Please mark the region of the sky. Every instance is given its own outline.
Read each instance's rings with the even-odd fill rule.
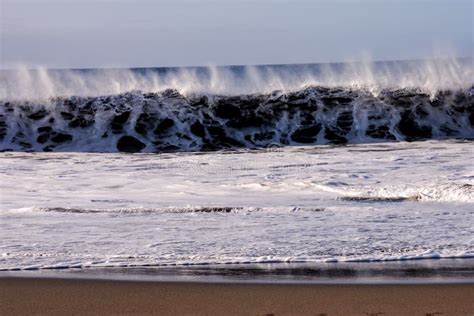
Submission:
[[[368,58],[376,60],[416,59],[444,55],[474,57],[474,0],[305,0],[97,0],[0,0],[0,68],[12,68],[18,66],[42,66],[58,68],[127,67],[272,64],[347,61]]]

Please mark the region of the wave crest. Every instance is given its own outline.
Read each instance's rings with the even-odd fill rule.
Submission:
[[[474,59],[445,58],[409,61],[364,62],[317,64],[248,66],[206,67],[122,69],[54,70],[41,68],[33,69],[20,68],[0,71],[0,100],[45,100],[56,97],[117,95],[132,91],[159,92],[169,89],[175,89],[181,94],[188,96],[194,94],[226,95],[261,94],[270,93],[275,90],[280,90],[286,93],[293,92],[312,86],[323,86],[331,88],[342,87],[346,89],[361,89],[369,91],[376,96],[383,90],[412,89],[419,89],[433,97],[441,90],[450,90],[467,89],[473,85],[474,71]]]
[[[278,90],[268,94],[252,94],[235,96],[194,94],[189,96],[182,95],[176,90],[167,90],[161,93],[134,92],[110,96],[53,98],[48,102],[16,101],[0,101],[0,150],[28,151],[153,152],[217,150],[229,148],[257,148],[290,145],[319,144],[336,144],[412,140],[439,138],[474,138],[474,90],[440,91],[433,98],[418,89],[384,90],[377,97],[365,90],[323,87],[317,86],[290,93]]]

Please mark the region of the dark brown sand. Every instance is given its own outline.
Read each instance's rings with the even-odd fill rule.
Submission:
[[[376,315],[474,315],[474,284],[406,285],[334,285],[262,284],[182,283],[91,280],[67,279],[15,278],[0,278],[0,315],[29,315],[33,314],[50,315],[107,315],[130,314],[181,315]]]

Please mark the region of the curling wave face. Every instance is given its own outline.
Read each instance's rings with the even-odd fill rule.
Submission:
[[[238,67],[216,68],[116,70],[104,71],[93,70],[73,71],[8,71],[0,76],[4,88],[0,92],[0,150],[30,151],[153,152],[217,150],[229,148],[251,148],[311,144],[336,144],[412,140],[439,138],[474,138],[474,98],[472,60],[423,63],[385,63],[373,65],[356,64]]]
[[[174,90],[167,90],[161,93],[149,93],[133,92],[114,96],[57,98],[47,103],[33,103],[26,101],[0,102],[0,149],[22,151],[105,151],[146,152],[214,150],[239,147],[252,148],[287,145],[359,143],[390,140],[395,141],[453,137],[462,138],[474,138],[474,96],[472,91],[447,91],[438,93],[434,99],[420,91],[412,90],[385,91],[376,97],[366,91],[319,87],[310,87],[297,92],[287,93],[279,91],[269,94],[230,96],[183,95]]]

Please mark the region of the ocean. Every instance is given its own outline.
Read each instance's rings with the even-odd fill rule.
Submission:
[[[439,268],[452,266],[453,260],[472,269],[474,254],[474,67],[472,59],[364,63],[171,68],[58,70],[28,69],[0,71],[0,271],[75,269],[118,269],[128,271],[139,268],[236,265],[240,267],[270,264],[313,265],[360,263],[375,267],[381,262],[408,262],[423,259]]]

